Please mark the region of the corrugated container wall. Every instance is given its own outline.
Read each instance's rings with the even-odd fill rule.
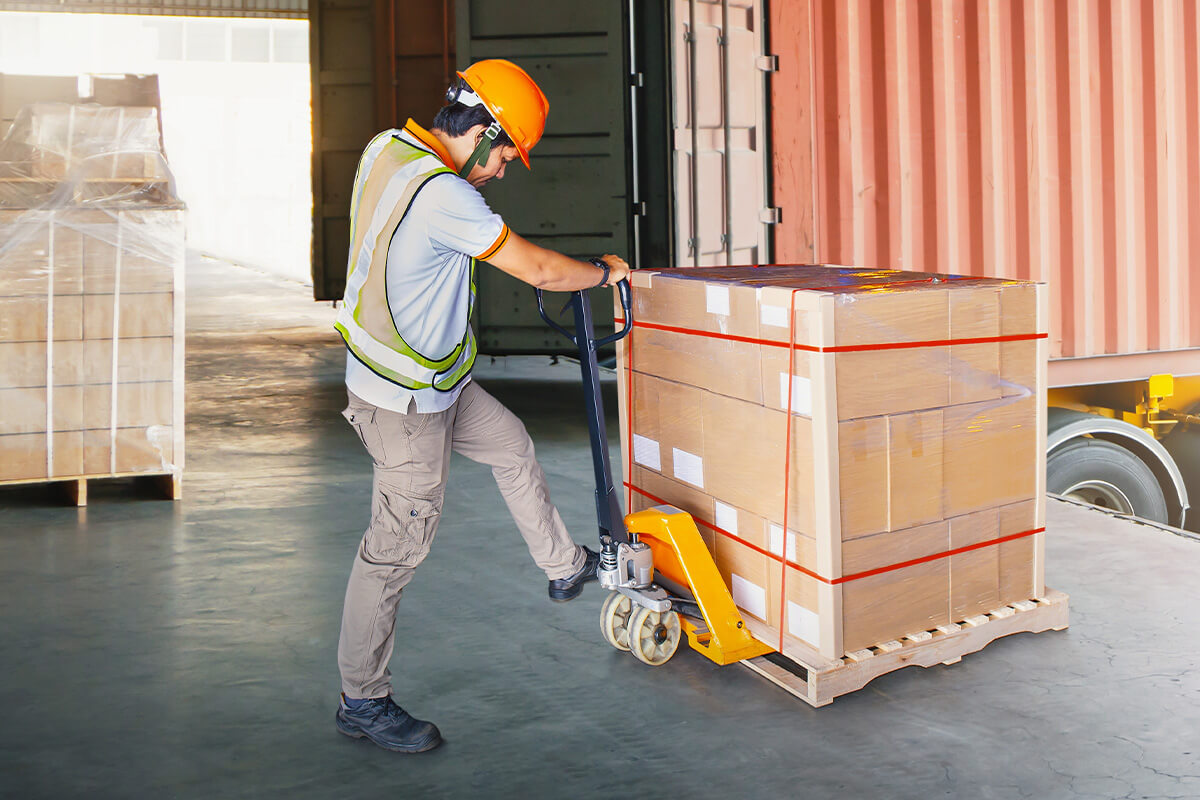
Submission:
[[[793,0],[770,4],[771,49],[780,59],[772,90],[775,204],[783,208],[775,242],[777,262],[853,264],[1046,281],[1051,291],[1051,358],[1068,358],[1200,347],[1200,278],[1189,267],[1200,260],[1200,10],[1191,0],[989,0]]]

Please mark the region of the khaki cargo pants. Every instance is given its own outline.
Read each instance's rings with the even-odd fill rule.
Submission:
[[[474,382],[467,383],[454,405],[443,412],[403,414],[376,407],[351,394],[345,414],[374,462],[371,521],[358,548],[347,587],[338,652],[343,692],[351,698],[383,697],[391,692],[388,664],[393,650],[396,615],[402,590],[428,552],[439,522],[452,450],[491,467],[499,489],[534,560],[551,581],[572,575],[583,566],[585,554],[572,540],[550,498],[543,470],[535,459],[533,443],[520,420]]]

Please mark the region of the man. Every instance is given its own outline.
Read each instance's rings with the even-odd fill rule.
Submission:
[[[335,721],[340,732],[397,752],[421,752],[439,745],[442,737],[434,724],[413,718],[391,699],[389,665],[400,593],[428,551],[437,528],[452,450],[489,466],[536,564],[547,574],[551,600],[570,601],[596,576],[598,554],[573,542],[550,499],[544,475],[524,426],[514,415],[470,379],[477,346],[470,325],[475,296],[475,260],[483,260],[535,287],[563,292],[612,285],[627,276],[628,265],[616,255],[582,262],[532,244],[513,232],[488,207],[477,188],[504,177],[507,165],[518,157],[529,168],[529,151],[541,138],[549,105],[545,95],[524,71],[508,61],[479,61],[462,73],[428,132],[410,119],[403,129],[381,132],[367,147],[358,166],[351,204],[351,247],[345,300],[335,323],[348,348],[346,379],[349,403],[344,413],[374,462],[372,516],[354,561],[346,593],[338,656],[343,691]]]

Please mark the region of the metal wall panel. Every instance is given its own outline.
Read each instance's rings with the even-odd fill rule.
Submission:
[[[536,243],[576,257],[614,253],[629,256],[632,247],[627,126],[629,95],[629,79],[625,9],[620,2],[592,3],[585,0],[533,0],[516,5],[505,0],[457,0],[457,55],[460,68],[485,58],[509,58],[529,72],[549,98],[550,110],[543,138],[531,154],[531,171],[516,162],[509,166],[504,180],[491,183],[483,192],[489,204],[519,234]],[[570,343],[549,329],[537,314],[533,288],[488,265],[479,265],[477,319],[481,353],[573,352]],[[599,310],[612,301],[610,289],[597,292],[592,303]],[[562,303],[548,300],[547,307],[557,310]]]
[[[1200,12],[1191,0],[1065,0],[1056,3],[1037,0],[792,0],[770,5],[772,51],[780,55],[780,71],[773,83],[774,200],[783,210],[775,241],[777,261],[854,264],[1047,281],[1051,292],[1051,357],[1074,358],[1200,347],[1200,276],[1190,266],[1200,261]],[[1174,369],[1200,372],[1200,353],[1172,355]],[[1077,373],[1088,380],[1105,380],[1105,359],[1096,359],[1095,368]],[[1159,364],[1152,355],[1142,361],[1147,375]]]
[[[310,58],[312,74],[313,138],[313,248],[312,271],[315,300],[338,300],[343,296],[349,248],[349,207],[357,161],[366,144],[382,128],[378,119],[375,6],[371,0],[316,0],[310,26]]]
[[[449,73],[454,67],[454,15],[451,0],[319,0],[314,5],[310,28],[313,83],[313,155],[314,239],[312,267],[315,300],[339,300],[343,297],[349,246],[349,202],[358,159],[371,138],[382,130],[403,125],[410,116],[427,127],[442,104]]]
[[[767,259],[768,229],[760,218],[767,208],[766,195],[765,79],[759,63],[764,54],[762,0],[674,0],[673,7],[674,101],[677,241],[676,251],[687,265],[750,264]]]
[[[11,0],[6,2],[0,2],[0,11],[21,11],[164,15],[177,16],[254,17],[293,18],[303,19],[308,17],[308,0],[23,0],[19,2]]]
[[[379,85],[380,96],[378,114],[381,127],[402,127],[410,116],[422,126],[429,127],[436,113],[444,103],[445,92],[455,74],[455,14],[453,0],[376,0],[381,12],[381,27],[386,33],[386,40],[379,43],[380,68],[383,72]]]

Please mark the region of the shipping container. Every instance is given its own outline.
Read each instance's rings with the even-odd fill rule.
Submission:
[[[595,5],[534,0],[516,10],[498,0],[410,3],[360,0],[321,0],[313,8],[314,107],[317,132],[314,175],[318,232],[314,263],[317,298],[337,298],[344,278],[346,198],[358,150],[376,130],[419,115],[448,79],[448,70],[414,69],[405,58],[418,50],[461,68],[482,57],[511,57],[546,82],[553,110],[532,171],[497,187],[487,198],[524,236],[574,255],[614,250],[638,266],[792,263],[842,264],[1044,281],[1050,289],[1050,432],[1047,444],[1051,488],[1107,507],[1178,525],[1185,522],[1189,494],[1200,497],[1200,275],[1190,268],[1200,242],[1200,9],[1191,0],[1066,0],[1052,3],[1033,0],[663,0]],[[480,338],[486,353],[551,352],[560,345],[538,328],[528,289],[491,269],[480,291]],[[422,80],[429,85],[419,105],[385,98]]]
[[[1198,111],[1197,8],[1195,2],[1056,2],[933,0],[800,0],[772,5],[772,42],[781,53],[781,72],[772,89],[776,202],[784,209],[775,254],[783,261],[826,262],[1046,281],[1052,294],[1051,357],[1056,360],[1119,356],[1087,363],[1058,361],[1051,369],[1051,381],[1070,383],[1150,371],[1200,372],[1200,321],[1188,313],[1200,306],[1200,278],[1189,273],[1200,248],[1200,122]]]
[[[1050,404],[1066,410],[1052,415],[1049,447],[1051,487],[1105,506],[1181,524],[1190,494],[1200,496],[1200,476],[1195,469],[1200,433],[1189,429],[1200,397],[1200,275],[1194,269],[1200,249],[1200,65],[1197,54],[1200,12],[1191,0],[1042,2],[1038,0],[798,0],[770,5],[770,42],[780,66],[771,88],[774,202],[780,209],[775,258],[782,262],[822,262],[1045,281],[1050,289]],[[1112,473],[1110,445],[1136,454],[1143,486],[1088,472],[1084,460]]]

